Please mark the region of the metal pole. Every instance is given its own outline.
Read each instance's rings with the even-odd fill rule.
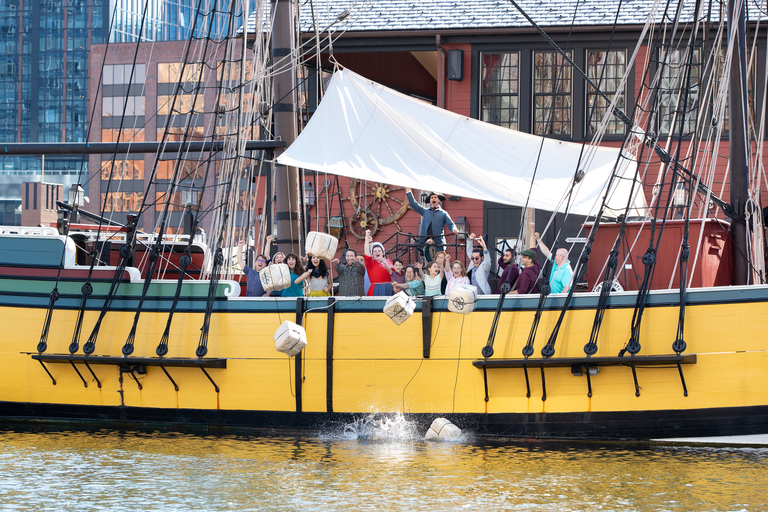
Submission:
[[[290,146],[297,137],[296,93],[296,75],[295,58],[293,54],[294,14],[293,0],[272,0],[275,15],[272,42],[272,52],[273,68],[278,70],[273,79],[273,110],[274,132],[276,137],[284,142],[285,147]],[[299,173],[298,168],[275,164],[276,205],[275,218],[278,229],[278,250],[286,254],[292,252],[300,255],[300,192]],[[284,149],[277,149],[274,157],[278,157]]]
[[[169,141],[164,143],[160,142],[124,142],[120,143],[108,142],[74,143],[0,143],[0,154],[9,155],[43,155],[43,164],[45,154],[55,154],[60,155],[105,154],[122,153],[126,154],[157,153],[162,149],[161,158],[177,158],[179,153],[207,151],[224,151],[224,141]],[[284,142],[276,140],[268,141],[250,140],[244,142],[246,151],[250,151],[276,148],[285,146]]]
[[[748,283],[749,265],[747,251],[747,234],[745,220],[745,203],[748,198],[748,185],[749,175],[747,149],[748,142],[746,116],[747,110],[746,44],[745,23],[745,5],[743,0],[728,0],[728,36],[730,41],[732,31],[736,30],[736,42],[730,68],[729,121],[730,169],[730,201],[733,211],[731,230],[733,268],[732,285],[744,285]]]

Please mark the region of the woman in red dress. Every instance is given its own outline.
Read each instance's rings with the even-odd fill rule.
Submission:
[[[367,296],[389,296],[393,294],[393,290],[391,282],[391,277],[392,263],[385,258],[383,245],[379,243],[372,243],[371,231],[366,229],[366,236],[364,248],[364,256],[365,264],[371,284],[367,292]]]

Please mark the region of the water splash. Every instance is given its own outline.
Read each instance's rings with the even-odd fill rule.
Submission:
[[[413,441],[422,438],[416,430],[416,425],[412,422],[407,421],[401,413],[397,413],[393,415],[380,415],[376,413],[372,413],[356,420],[344,426],[344,435],[354,437],[360,440],[384,442],[396,442]]]

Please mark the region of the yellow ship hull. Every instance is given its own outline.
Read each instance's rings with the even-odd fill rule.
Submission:
[[[527,360],[520,354],[529,339],[537,298],[505,298],[493,344],[494,356],[483,359],[498,297],[481,298],[475,311],[465,315],[448,311],[445,299],[434,300],[431,313],[421,307],[399,327],[382,312],[384,300],[371,298],[326,300],[218,298],[212,314],[205,358],[195,358],[204,317],[204,304],[174,314],[165,358],[155,353],[168,319],[169,300],[156,300],[139,315],[133,353],[124,358],[122,350],[136,313],[128,307],[106,313],[93,355],[68,352],[79,312],[75,300],[53,311],[45,352],[36,351],[48,308],[5,295],[0,314],[4,332],[0,355],[0,406],[7,417],[36,417],[93,422],[171,424],[181,428],[317,427],[329,421],[342,422],[367,413],[403,413],[426,423],[441,415],[478,434],[532,437],[652,438],[658,437],[768,432],[768,351],[766,347],[768,288],[711,289],[692,292],[685,313],[686,352],[678,357],[672,350],[679,314],[674,292],[653,292],[640,329],[641,351],[635,356],[616,357],[629,339],[634,296],[615,293],[602,321],[597,352],[588,359],[582,349],[589,339],[595,315],[596,294],[581,295],[567,311],[551,359],[538,355],[559,318],[562,297],[552,296],[545,305],[533,344],[536,353]],[[274,333],[285,320],[297,321],[306,329],[308,345],[293,359],[275,350]],[[83,315],[82,339],[87,338],[99,315],[99,301],[94,299]]]

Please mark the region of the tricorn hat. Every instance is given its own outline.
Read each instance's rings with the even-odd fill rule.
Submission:
[[[446,196],[442,194],[437,192],[432,191],[428,193],[428,197],[431,198],[432,195],[436,195],[439,199],[440,201],[444,201],[446,200]]]

